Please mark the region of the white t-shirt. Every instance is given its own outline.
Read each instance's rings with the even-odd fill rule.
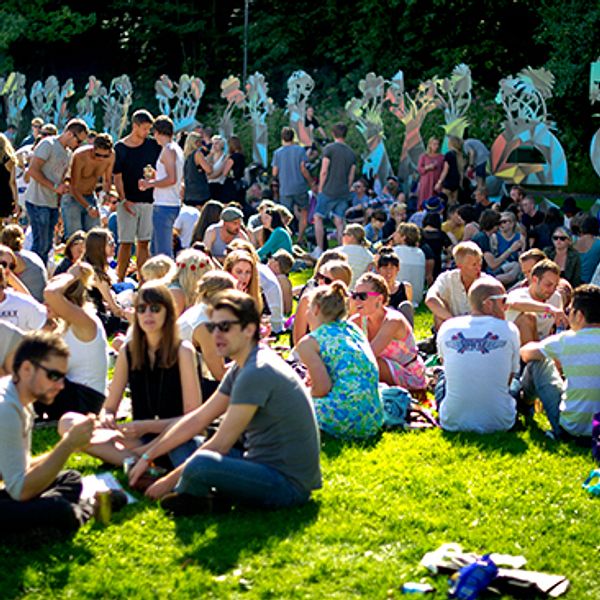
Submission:
[[[283,300],[283,296],[279,282],[276,276],[266,264],[257,263],[260,279],[260,284],[271,314],[270,320],[272,331],[278,334],[283,328],[284,321]]]
[[[426,261],[424,253],[420,248],[403,245],[398,245],[393,248],[400,261],[400,268],[398,280],[411,282],[413,290],[413,304],[415,307],[419,305],[423,298],[425,279],[425,265]]]
[[[442,428],[451,431],[471,431],[482,433],[508,430],[513,426],[516,416],[516,403],[509,392],[509,380],[512,373],[518,372],[520,364],[520,342],[518,330],[514,324],[491,316],[468,316],[451,318],[441,325],[437,338],[438,352],[444,363],[446,382],[446,390],[439,414]]]
[[[175,142],[170,142],[163,148],[156,167],[156,180],[164,179],[167,175],[166,169],[162,161],[162,154],[167,150],[172,150],[175,154],[175,167],[176,183],[170,186],[161,188],[157,187],[153,189],[154,206],[158,206],[177,207],[181,205],[181,187],[183,180],[184,156],[183,151],[179,145]]]
[[[6,288],[4,301],[0,302],[0,320],[6,321],[15,325],[24,331],[37,330],[42,328],[46,322],[47,316],[47,311],[45,306],[39,303],[30,296]]]
[[[368,249],[361,245],[355,244],[339,246],[339,250],[348,257],[348,262],[352,270],[352,278],[350,284],[350,288],[353,289],[359,277],[365,273],[369,265],[373,262],[374,258],[372,254]]]
[[[552,330],[555,320],[552,313],[535,312],[537,324],[537,331],[540,340],[549,336]],[[508,294],[508,303],[533,301],[528,287],[516,288]],[[555,291],[551,297],[545,302],[555,307],[562,309],[562,298],[559,292]],[[518,317],[522,313],[513,309],[509,309],[506,313],[507,320],[514,322]]]
[[[200,217],[200,213],[196,208],[182,204],[179,214],[174,223],[174,228],[180,231],[180,237],[182,248],[190,248],[192,237],[195,226]]]
[[[200,325],[209,321],[207,313],[207,305],[203,303],[199,303],[190,307],[181,314],[177,321],[181,339],[193,343],[193,335],[196,328]]]

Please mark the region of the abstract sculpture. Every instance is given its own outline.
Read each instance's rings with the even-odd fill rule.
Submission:
[[[305,72],[301,70],[293,73],[287,81],[288,91],[288,95],[286,101],[290,119],[290,125],[294,130],[302,146],[308,146],[312,145],[312,132],[305,127],[305,118],[306,114],[307,100],[314,88],[315,84],[313,78]]]
[[[273,111],[273,104],[272,99],[268,97],[268,86],[263,75],[257,72],[248,78],[246,85],[246,100],[245,105],[248,112],[248,117],[251,123],[253,143],[253,161],[265,167],[268,165],[268,126],[266,122],[266,117]]]
[[[227,101],[227,106],[224,111],[219,123],[219,134],[227,141],[234,133],[234,123],[232,118],[233,110],[236,108],[243,110],[246,104],[246,97],[244,93],[240,88],[241,84],[240,79],[232,75],[221,81],[221,97]]]
[[[101,97],[106,94],[106,89],[102,86],[102,82],[94,76],[90,76],[86,88],[85,96],[79,100],[76,105],[77,113],[78,118],[84,120],[90,129],[94,130],[96,121],[95,112],[96,106]]]
[[[434,81],[430,80],[420,83],[413,100],[404,89],[403,71],[399,70],[390,83],[387,91],[386,98],[390,103],[389,110],[405,125],[406,131],[399,164],[399,176],[403,179],[405,191],[408,191],[409,179],[416,175],[419,157],[425,150],[420,133],[420,128],[427,115],[439,106],[439,100],[436,96],[436,86]]]
[[[156,97],[158,101],[161,114],[169,116],[172,118],[176,132],[183,131],[191,131],[198,123],[195,117],[205,88],[204,82],[199,77],[191,77],[184,73],[180,78],[178,83],[175,85],[167,75],[163,75],[155,82]],[[171,100],[175,99],[175,106],[171,110]]]
[[[590,102],[593,104],[600,101],[600,56],[597,61],[591,64],[590,75]],[[599,177],[600,175],[600,129],[597,130],[592,139],[590,149],[590,156],[592,164]],[[600,114],[595,114],[597,118]]]
[[[567,164],[564,151],[560,143],[550,130],[555,125],[548,118],[546,100],[552,96],[554,77],[548,70],[525,68],[515,77],[510,77],[500,81],[500,90],[496,100],[504,108],[507,118],[504,124],[504,131],[495,140],[491,149],[491,164],[494,175],[517,184],[556,186],[564,186],[568,183]],[[541,152],[542,161],[528,162],[518,159],[519,153],[528,152]]]
[[[466,115],[471,103],[471,97],[472,81],[470,68],[464,64],[460,64],[453,69],[452,74],[449,78],[439,79],[435,79],[436,89],[436,97],[438,101],[438,106],[443,109],[444,114],[445,124],[444,129],[447,137],[452,135],[462,139],[465,131],[469,124]]]
[[[12,72],[2,84],[0,88],[0,95],[4,97],[4,101],[7,125],[13,125],[18,129],[21,123],[23,110],[27,103],[27,99],[25,86],[26,78],[23,74],[16,72]]]
[[[74,88],[72,79],[68,79],[61,88],[56,77],[53,75],[48,77],[44,83],[38,80],[33,84],[30,94],[33,116],[42,118],[44,122],[54,123],[60,131],[63,129],[69,118],[69,114],[67,108],[67,99],[74,95]]]
[[[119,139],[124,131],[128,121],[128,112],[132,102],[132,87],[128,75],[123,75],[112,80],[108,92],[99,97],[105,109],[104,120],[104,131],[110,134],[115,141]]]
[[[346,105],[346,111],[349,117],[357,123],[356,127],[367,143],[368,153],[364,156],[363,173],[368,179],[377,178],[383,187],[385,181],[392,171],[385,146],[382,116],[383,105],[385,98],[385,79],[372,73],[368,73],[365,79],[360,80],[358,86],[362,94],[362,99],[352,98]]]

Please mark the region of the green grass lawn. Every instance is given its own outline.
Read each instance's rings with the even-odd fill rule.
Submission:
[[[387,598],[400,596],[402,583],[428,576],[418,565],[423,554],[446,542],[460,542],[465,549],[525,555],[529,569],[567,575],[573,583],[567,598],[600,599],[600,498],[589,497],[580,485],[593,465],[590,451],[549,441],[540,431],[541,419],[526,431],[484,436],[446,433],[436,430],[417,432],[388,432],[370,443],[342,443],[328,439],[323,441],[322,464],[324,487],[302,508],[263,513],[237,509],[229,514],[171,519],[155,504],[143,500],[117,513],[107,527],[90,522],[73,539],[38,541],[23,539],[0,544],[0,599],[25,598]],[[40,453],[57,441],[54,430],[38,430],[34,437],[34,453]],[[73,456],[67,465],[88,473],[98,469],[100,461],[84,456]],[[427,335],[428,322],[420,310],[416,319],[419,336]],[[447,580],[440,576],[428,579],[444,598]]]

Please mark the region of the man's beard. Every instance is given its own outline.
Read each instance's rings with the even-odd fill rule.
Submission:
[[[45,405],[51,405],[54,401],[56,396],[49,397],[45,394],[41,394],[37,396],[36,395],[35,401],[41,403]]]

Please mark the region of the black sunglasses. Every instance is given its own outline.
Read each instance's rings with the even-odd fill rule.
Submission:
[[[151,313],[157,314],[161,311],[162,305],[157,303],[145,304],[147,303],[139,303],[136,308],[136,312],[139,314],[144,314],[149,307]]]
[[[31,361],[35,366],[44,370],[48,378],[49,379],[54,382],[58,382],[63,380],[66,378],[67,374],[55,369],[50,369],[46,367],[40,363],[33,361]]]
[[[329,285],[335,280],[331,278],[320,273],[316,273],[318,274],[314,277],[317,281],[321,281],[327,285]]]
[[[101,159],[105,159],[110,158],[111,154],[103,154],[96,152],[94,152],[94,156],[97,158]]]
[[[352,299],[356,300],[365,301],[368,297],[373,296],[377,296],[381,294],[378,292],[365,291],[363,292],[352,291],[350,295]]]
[[[224,320],[219,322],[207,322],[206,325],[207,331],[212,334],[216,329],[223,333],[228,333],[233,325],[237,324],[241,324],[241,321],[237,320]]]
[[[0,260],[0,266],[10,269],[12,271],[14,270],[16,266],[15,263],[9,262],[2,260]]]
[[[569,240],[569,238],[568,236],[554,235],[553,238],[553,240],[560,241],[565,241]]]

